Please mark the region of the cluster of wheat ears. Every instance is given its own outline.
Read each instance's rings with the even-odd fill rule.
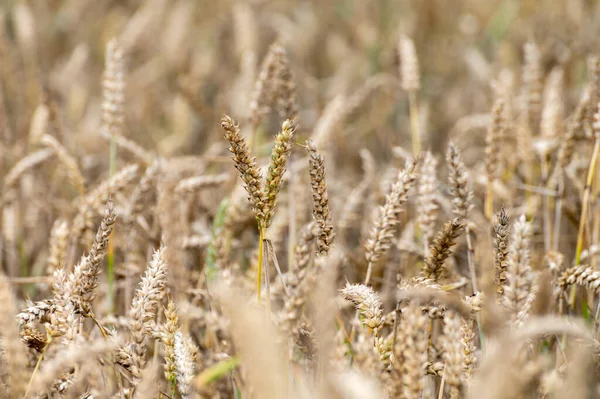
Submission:
[[[366,6],[340,0],[337,9],[311,2],[244,2],[203,2],[154,0],[116,4],[78,0],[35,3],[18,0],[0,8],[0,398],[561,398],[582,399],[600,396],[600,59],[583,44],[570,50],[561,37],[541,43],[515,32],[517,63],[501,68],[486,59],[482,35],[500,42],[496,27],[476,24],[484,9],[456,17],[450,7],[420,5],[412,12],[434,33],[406,35],[367,8],[373,3],[395,16],[390,2],[365,2]],[[434,57],[443,36],[465,44],[463,72]],[[599,9],[582,1],[570,0],[565,33]],[[449,68],[457,80],[441,87],[434,74]],[[535,26],[538,36],[555,14],[546,9]],[[460,20],[458,32],[443,27],[446,18]],[[502,2],[502,18],[521,18]],[[443,93],[435,88],[461,86]]]

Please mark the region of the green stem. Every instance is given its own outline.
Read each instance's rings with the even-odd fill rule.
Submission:
[[[582,202],[582,207],[580,219],[575,258],[575,265],[579,265],[581,260],[581,255],[583,247],[583,240],[589,205],[589,199],[591,190],[591,186],[594,178],[598,156],[600,152],[600,140],[597,134],[595,141],[592,157],[590,161]],[[571,289],[569,301],[572,308],[574,306],[576,295],[576,285],[573,285]]]

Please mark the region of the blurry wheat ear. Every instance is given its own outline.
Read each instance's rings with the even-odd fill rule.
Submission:
[[[270,110],[275,97],[275,79],[277,71],[278,61],[277,57],[281,56],[281,45],[276,42],[270,46],[268,52],[263,61],[252,95],[252,99],[250,105],[250,121],[254,132],[262,121],[264,117]]]
[[[261,287],[263,255],[264,251],[263,244],[265,238],[267,223],[271,219],[267,217],[269,205],[275,206],[276,193],[274,193],[272,203],[268,200],[261,183],[261,174],[256,162],[255,158],[251,156],[250,151],[245,140],[242,136],[238,125],[228,116],[224,115],[221,120],[221,126],[224,131],[224,136],[230,145],[229,150],[233,155],[234,165],[239,172],[245,188],[249,195],[248,199],[256,219],[259,232],[259,254],[257,272],[257,297],[260,302],[261,295]],[[286,130],[286,133],[279,138],[285,143],[285,136],[291,138],[290,132]],[[284,159],[277,158],[278,163]],[[282,143],[279,148],[284,148]],[[277,185],[277,192],[280,186]],[[287,163],[287,155],[285,159]]]
[[[478,292],[476,282],[476,275],[473,257],[473,246],[471,241],[470,230],[468,219],[469,213],[472,207],[471,201],[474,194],[469,187],[468,174],[458,147],[450,143],[447,150],[446,158],[449,169],[448,181],[450,186],[449,191],[452,197],[453,209],[453,213],[464,223],[467,246],[467,259],[470,272],[473,291],[474,293]]]
[[[91,249],[87,256],[82,257],[80,261],[75,267],[69,278],[69,284],[73,287],[72,298],[77,305],[78,311],[87,317],[91,315],[91,305],[96,295],[95,290],[98,284],[98,277],[101,271],[101,262],[106,255],[108,250],[109,239],[116,219],[113,205],[110,200],[106,206],[105,215],[98,230]]]
[[[401,66],[400,74],[401,76],[401,85],[404,90],[408,92],[409,96],[410,116],[411,120],[412,142],[413,155],[416,156],[421,151],[418,103],[417,93],[420,88],[420,75],[419,64],[414,43],[409,37],[403,35],[399,38],[398,49]]]
[[[485,207],[485,214],[489,221],[491,220],[493,212],[493,184],[496,177],[498,162],[498,149],[499,151],[498,141],[503,134],[504,126],[504,99],[498,99],[494,104],[492,111],[492,120],[487,132],[486,139],[486,147],[485,151],[486,157],[487,189]]]
[[[123,50],[118,40],[114,38],[108,42],[106,50],[105,70],[103,80],[103,92],[102,115],[104,127],[111,136],[121,136],[123,132],[125,120],[124,111],[125,93],[125,71]],[[114,139],[111,139],[110,150],[110,158],[111,164],[110,175],[114,174],[116,166],[116,143]]]
[[[390,192],[387,196],[385,205],[381,208],[380,215],[376,220],[374,225],[365,244],[365,256],[368,263],[367,271],[364,284],[368,285],[370,281],[373,267],[385,254],[390,247],[396,231],[396,227],[400,222],[399,217],[403,210],[403,206],[407,201],[409,192],[413,186],[417,175],[416,173],[417,159],[407,161],[405,169],[398,174],[397,180],[393,185]]]
[[[523,96],[525,115],[530,133],[534,133],[539,125],[541,110],[542,99],[543,81],[541,58],[541,53],[539,48],[535,42],[529,41],[524,46],[523,90],[522,96]]]
[[[47,274],[51,276],[57,270],[63,268],[66,255],[69,231],[67,222],[63,220],[58,220],[53,224],[49,245],[50,248],[47,263]]]
[[[512,236],[507,259],[507,267],[506,284],[504,288],[504,293],[503,302],[504,306],[512,312],[512,318],[513,322],[521,322],[527,314],[532,304],[532,296],[534,292],[534,274],[530,264],[530,243],[532,231],[531,223],[527,222],[525,216],[521,215],[514,225]]]
[[[318,152],[312,140],[306,141],[306,148],[309,154],[309,169],[313,199],[313,218],[318,223],[319,231],[317,238],[317,248],[319,255],[325,256],[329,251],[334,239],[331,211],[329,207],[324,161],[324,157]]]
[[[9,282],[7,278],[0,272],[0,303],[2,303],[3,310],[0,314],[0,326],[2,330],[2,340],[0,340],[0,349],[2,349],[3,367],[7,368],[9,380],[8,383],[12,397],[22,397],[24,391],[27,383],[27,374],[25,371],[27,368],[27,362],[26,347],[21,344],[17,323],[14,316],[17,312],[16,301]]]
[[[109,176],[111,177],[115,174],[116,168],[117,146],[116,137],[123,135],[125,120],[124,108],[125,96],[125,67],[123,50],[119,41],[115,37],[107,43],[106,53],[105,68],[103,80],[103,92],[102,115],[104,128],[111,137],[109,155]],[[108,249],[107,275],[109,307],[112,310],[114,303],[114,256],[112,244]]]
[[[438,193],[438,183],[436,175],[438,160],[428,151],[424,155],[422,164],[420,170],[418,189],[419,200],[417,203],[417,221],[421,231],[423,244],[425,253],[429,247],[429,242],[434,233],[435,226],[438,212],[438,206],[436,197]]]
[[[276,96],[277,100],[277,106],[279,114],[282,119],[286,119],[293,120],[297,118],[298,110],[298,105],[296,97],[296,88],[288,57],[285,50],[281,45],[276,48],[276,57],[277,63],[276,67],[277,73],[277,92]]]

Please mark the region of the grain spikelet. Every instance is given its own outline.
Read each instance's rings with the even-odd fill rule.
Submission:
[[[264,187],[265,209],[265,216],[264,227],[269,227],[271,223],[275,210],[277,198],[280,189],[283,182],[283,178],[291,151],[292,145],[291,141],[295,131],[294,121],[288,119],[283,122],[280,133],[275,137],[275,144],[272,149],[270,162],[267,173]]]
[[[443,229],[439,232],[430,248],[430,254],[425,260],[422,273],[424,277],[436,281],[440,280],[443,276],[444,270],[444,263],[451,254],[451,248],[456,244],[456,240],[460,235],[464,227],[464,225],[459,218],[455,218],[444,225]]]
[[[383,324],[383,317],[382,304],[379,297],[371,288],[361,284],[348,284],[341,291],[344,298],[354,304],[364,318],[363,323],[372,330],[378,329]]]
[[[525,216],[522,214],[514,224],[507,260],[507,270],[503,301],[504,306],[512,312],[512,321],[523,321],[516,318],[524,318],[532,303],[532,296],[534,293],[534,274],[531,268],[530,261],[530,254],[531,224],[527,222]]]
[[[262,189],[261,180],[261,174],[256,162],[256,159],[250,155],[249,149],[243,137],[241,136],[239,127],[229,116],[224,115],[221,120],[221,126],[224,131],[224,137],[230,144],[229,150],[233,155],[233,160],[236,168],[239,172],[242,180],[249,195],[249,201],[260,227],[260,223],[265,217],[266,198]]]
[[[494,240],[494,254],[495,276],[495,280],[498,297],[502,297],[504,292],[504,286],[506,279],[507,262],[508,252],[508,241],[510,222],[510,217],[504,208],[502,208],[496,215],[493,228]]]
[[[418,189],[419,200],[417,203],[417,222],[421,230],[422,240],[424,244],[424,248],[428,248],[430,239],[433,236],[439,208],[437,201],[438,187],[438,183],[436,173],[438,162],[436,158],[429,151],[425,153],[420,170]]]
[[[334,239],[331,211],[329,207],[324,161],[324,157],[318,152],[312,140],[306,141],[306,148],[309,154],[309,171],[310,175],[314,209],[313,210],[313,217],[319,227],[320,231],[317,240],[317,250],[320,255],[325,255],[327,254]]]
[[[404,90],[409,92],[419,90],[420,86],[420,79],[419,64],[414,43],[409,37],[402,35],[399,39],[398,47],[399,55],[401,62],[401,69],[400,73],[401,79],[401,85]]]
[[[373,266],[380,260],[391,246],[391,242],[396,232],[396,227],[399,222],[399,216],[403,210],[402,207],[407,200],[409,192],[414,184],[416,179],[416,170],[417,160],[408,160],[404,169],[399,173],[396,181],[393,185],[390,192],[387,196],[385,205],[381,208],[380,215],[375,222],[368,239],[365,244],[365,255],[366,259],[369,264],[365,281],[365,285],[369,283],[371,276]]]

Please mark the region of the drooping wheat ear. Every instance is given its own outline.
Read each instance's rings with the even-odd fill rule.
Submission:
[[[103,80],[103,91],[102,116],[104,125],[110,134],[119,136],[123,134],[125,119],[124,113],[125,93],[125,72],[124,55],[123,50],[118,39],[114,38],[108,42],[106,50],[105,68]]]
[[[555,67],[550,73],[547,79],[544,94],[544,103],[541,118],[541,135],[550,138],[554,138],[561,137],[563,129],[564,109],[563,90],[564,92],[563,71],[561,67]]]
[[[192,392],[192,384],[191,384],[195,374],[195,368],[196,358],[198,350],[193,343],[191,338],[183,335],[182,331],[177,331],[175,334],[174,346],[175,364],[175,369],[177,386],[182,398],[187,399]]]
[[[288,119],[283,122],[280,133],[276,136],[274,145],[271,154],[271,158],[264,187],[265,209],[265,214],[264,227],[267,228],[270,226],[275,211],[277,196],[281,187],[283,178],[291,151],[292,145],[291,141],[296,128],[293,120]]]
[[[524,46],[524,52],[523,82],[523,93],[522,91],[524,110],[526,119],[530,132],[535,133],[539,125],[541,111],[543,82],[543,77],[541,61],[541,53],[539,48],[536,43],[532,41],[528,41]]]
[[[443,277],[444,271],[444,262],[447,260],[451,253],[451,248],[456,244],[456,240],[460,235],[464,227],[463,222],[458,218],[456,218],[451,221],[446,222],[441,231],[437,235],[433,243],[430,248],[430,254],[425,260],[422,273],[425,278],[437,281]]]
[[[24,157],[14,164],[4,177],[4,191],[6,191],[14,186],[24,174],[41,164],[52,157],[55,154],[53,150],[49,149],[42,149],[31,153]]]
[[[104,217],[98,230],[91,249],[88,255],[83,257],[75,267],[72,273],[69,277],[69,283],[72,288],[72,298],[78,306],[78,311],[87,316],[91,310],[91,304],[96,295],[95,290],[98,284],[97,280],[101,270],[101,263],[107,252],[109,240],[116,218],[112,201],[107,201]]]
[[[68,239],[69,231],[67,221],[58,219],[53,225],[50,238],[49,247],[49,254],[47,262],[47,275],[53,275],[54,271],[63,268],[67,250]]]
[[[108,130],[103,130],[100,135],[106,140],[114,140],[115,144],[127,152],[147,166],[152,165],[154,157],[151,152],[142,147],[141,145],[132,140],[120,135],[113,134]]]
[[[156,199],[156,183],[157,179],[160,174],[162,165],[160,160],[156,160],[151,165],[147,167],[139,182],[136,186],[130,198],[127,210],[127,218],[131,221],[133,220],[147,208],[147,205],[153,203]]]
[[[14,316],[17,312],[16,300],[13,294],[10,284],[4,275],[0,272],[0,303],[2,303],[3,310],[0,314],[0,326],[2,333],[2,339],[0,339],[0,349],[2,349],[2,358],[9,378],[8,383],[9,389],[12,397],[22,397],[24,391],[28,380],[28,376],[25,372],[27,365],[26,347],[21,342],[17,322]]]
[[[412,39],[404,35],[399,37],[398,49],[401,66],[400,74],[401,78],[401,85],[403,89],[408,92],[412,91],[416,91],[420,89],[420,75],[419,62],[417,57],[414,43]]]
[[[505,104],[504,99],[500,98],[494,103],[492,110],[492,120],[488,128],[486,137],[485,162],[487,177],[486,207],[485,210],[487,219],[491,219],[493,210],[493,184],[496,177],[498,164],[499,141],[504,134],[505,126],[504,110]]]
[[[74,157],[70,154],[66,148],[64,147],[52,136],[45,134],[42,138],[42,143],[52,149],[66,172],[68,179],[75,188],[79,194],[83,194],[85,190],[85,180]]]
[[[241,136],[239,126],[229,116],[224,115],[221,120],[221,126],[224,131],[224,137],[230,144],[229,150],[233,155],[233,160],[248,193],[251,206],[259,225],[259,230],[262,226],[261,224],[265,218],[266,199],[263,191],[261,187],[261,174],[256,162],[256,159],[250,155],[250,152],[244,138]]]
[[[250,106],[251,123],[254,129],[259,125],[266,114],[268,114],[274,101],[276,89],[275,80],[278,62],[277,57],[282,54],[277,52],[281,45],[276,42],[271,45],[264,59],[252,94]]]
[[[427,332],[429,320],[427,316],[422,313],[421,307],[416,303],[412,303],[402,311],[402,320],[400,324],[394,354],[397,361],[392,364],[395,369],[395,374],[400,374],[395,377],[396,383],[401,384],[398,391],[402,393],[402,398],[413,399],[417,399],[421,397],[424,385],[423,380],[424,372],[424,367],[427,361],[428,353],[428,341]]]
[[[516,321],[517,316],[520,312],[527,311],[527,307],[531,305],[530,301],[530,297],[534,289],[534,274],[530,264],[530,243],[532,232],[531,224],[526,220],[525,215],[521,215],[514,225],[508,252],[507,263],[506,283],[504,287],[504,291],[503,302],[504,306],[512,312],[512,320]]]
[[[416,169],[419,160],[415,159],[407,161],[405,169],[398,173],[397,179],[386,198],[386,203],[381,209],[378,217],[365,244],[365,256],[368,263],[367,273],[364,284],[367,285],[370,281],[372,270],[374,266],[385,254],[390,247],[396,231],[396,227],[400,221],[399,217],[403,210],[403,206],[407,201],[409,193],[415,182],[417,176]]]
[[[468,214],[472,207],[471,201],[473,196],[473,193],[468,186],[469,177],[467,172],[459,149],[452,143],[450,143],[447,150],[446,158],[449,168],[449,175],[448,179],[450,187],[449,191],[452,197],[453,207],[453,212],[456,216],[465,221],[468,219]]]
[[[288,58],[285,50],[283,46],[280,45],[275,48],[276,56],[276,79],[277,91],[276,95],[277,103],[277,107],[279,114],[282,119],[294,120],[297,118],[298,110],[298,105],[296,95],[296,87]]]
[[[187,178],[181,180],[177,185],[175,189],[176,193],[187,194],[191,194],[208,188],[217,187],[221,185],[229,180],[230,174],[226,173],[215,175],[204,175],[194,176]]]
[[[509,233],[510,221],[510,217],[503,206],[496,216],[493,227],[494,233],[494,254],[495,276],[495,280],[498,298],[502,297],[504,293],[504,286],[506,279]]]
[[[131,371],[135,378],[141,378],[141,372],[145,366],[146,362],[145,356],[146,350],[146,339],[151,328],[156,315],[158,303],[164,295],[167,273],[167,265],[164,260],[164,247],[162,247],[155,251],[133,300],[129,311],[128,324],[131,344],[127,350],[131,352],[132,360],[132,366]]]
[[[418,189],[419,200],[417,203],[417,222],[421,230],[422,238],[425,250],[429,247],[429,242],[434,233],[435,226],[437,219],[439,206],[437,202],[438,186],[438,182],[436,174],[438,164],[438,160],[428,151],[424,155],[420,171]]]
[[[378,330],[383,323],[383,316],[382,303],[378,294],[373,291],[373,289],[362,284],[353,284],[347,283],[346,287],[341,290],[342,294],[346,300],[350,301],[357,309],[363,317],[363,324],[373,330]]]
[[[114,194],[123,190],[131,184],[137,177],[139,166],[135,164],[124,167],[117,173],[103,182],[83,197],[80,197],[75,201],[78,208],[78,213],[74,219],[72,225],[72,232],[75,237],[80,237],[88,229],[93,229],[93,221],[97,214],[100,214],[102,208]]]
[[[324,162],[324,158],[317,150],[312,140],[306,141],[306,148],[309,154],[309,169],[313,199],[313,217],[319,227],[320,231],[317,238],[317,251],[322,256],[327,255],[330,248],[333,243],[334,238],[334,234],[332,222],[332,215],[329,207],[329,203],[327,191],[327,186]]]
[[[600,293],[600,271],[596,271],[592,266],[578,265],[565,270],[558,279],[558,285],[563,293],[567,291],[568,288],[574,285],[578,285],[590,290],[597,294]]]
[[[444,317],[444,324],[443,328],[444,338],[442,342],[444,351],[443,357],[445,362],[444,373],[443,377],[449,388],[450,398],[456,399],[460,396],[464,361],[464,355],[462,342],[461,317],[453,311],[446,311]]]

